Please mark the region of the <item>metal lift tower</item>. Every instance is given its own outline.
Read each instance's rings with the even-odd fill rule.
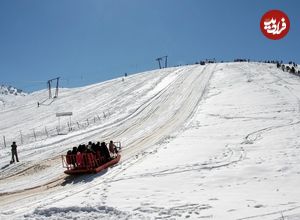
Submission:
[[[58,78],[54,78],[47,81],[48,88],[49,92],[49,99],[52,99],[52,96],[51,87],[52,81],[56,81],[56,83],[55,96],[53,98],[57,98],[58,97],[58,93],[59,81],[60,77],[56,77]]]
[[[168,56],[162,56],[164,57],[160,57],[155,60],[158,61],[159,65],[159,67],[160,69],[165,68],[167,68]],[[164,60],[164,67],[162,67],[161,62],[162,61]]]

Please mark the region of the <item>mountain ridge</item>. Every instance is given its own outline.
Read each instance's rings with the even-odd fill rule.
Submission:
[[[4,84],[0,85],[0,95],[10,95],[21,96],[25,96],[28,94],[26,93],[22,90],[17,88],[10,85],[2,85]]]

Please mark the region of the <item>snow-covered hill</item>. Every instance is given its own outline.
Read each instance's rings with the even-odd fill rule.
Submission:
[[[19,89],[15,88],[11,86],[0,85],[0,95],[9,95],[20,96],[24,96],[28,94]]]
[[[249,63],[223,63],[221,64],[196,65],[152,71],[110,81],[81,88],[60,90],[58,99],[51,100],[47,99],[47,91],[43,90],[29,95],[0,111],[0,132],[10,140],[16,139],[18,145],[20,162],[9,166],[10,147],[2,148],[0,152],[0,219],[177,219],[300,219],[300,193],[297,189],[300,181],[300,78],[282,71],[273,64]],[[123,146],[121,163],[105,172],[94,175],[71,178],[64,175],[59,156],[75,145],[86,141],[121,140]],[[64,135],[48,135],[36,134],[37,140],[33,139],[33,133],[59,126],[55,113],[72,111],[73,115],[71,119],[73,128]],[[21,146],[21,136],[28,141]],[[61,119],[60,124],[66,123],[69,119]]]
[[[0,108],[4,106],[6,104],[15,101],[17,97],[22,97],[27,95],[27,93],[26,93],[21,90],[11,86],[1,85],[0,86]]]

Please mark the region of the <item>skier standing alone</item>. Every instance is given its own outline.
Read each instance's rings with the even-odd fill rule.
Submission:
[[[11,163],[14,163],[15,162],[14,157],[16,157],[16,161],[19,162],[18,156],[17,153],[17,147],[16,142],[13,142],[11,146],[12,158]]]

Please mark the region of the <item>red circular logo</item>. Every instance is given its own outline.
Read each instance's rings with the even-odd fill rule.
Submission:
[[[289,31],[290,27],[290,22],[288,16],[283,12],[279,10],[270,10],[263,15],[260,22],[260,27],[263,34],[268,38],[274,40],[278,40],[286,36]]]

